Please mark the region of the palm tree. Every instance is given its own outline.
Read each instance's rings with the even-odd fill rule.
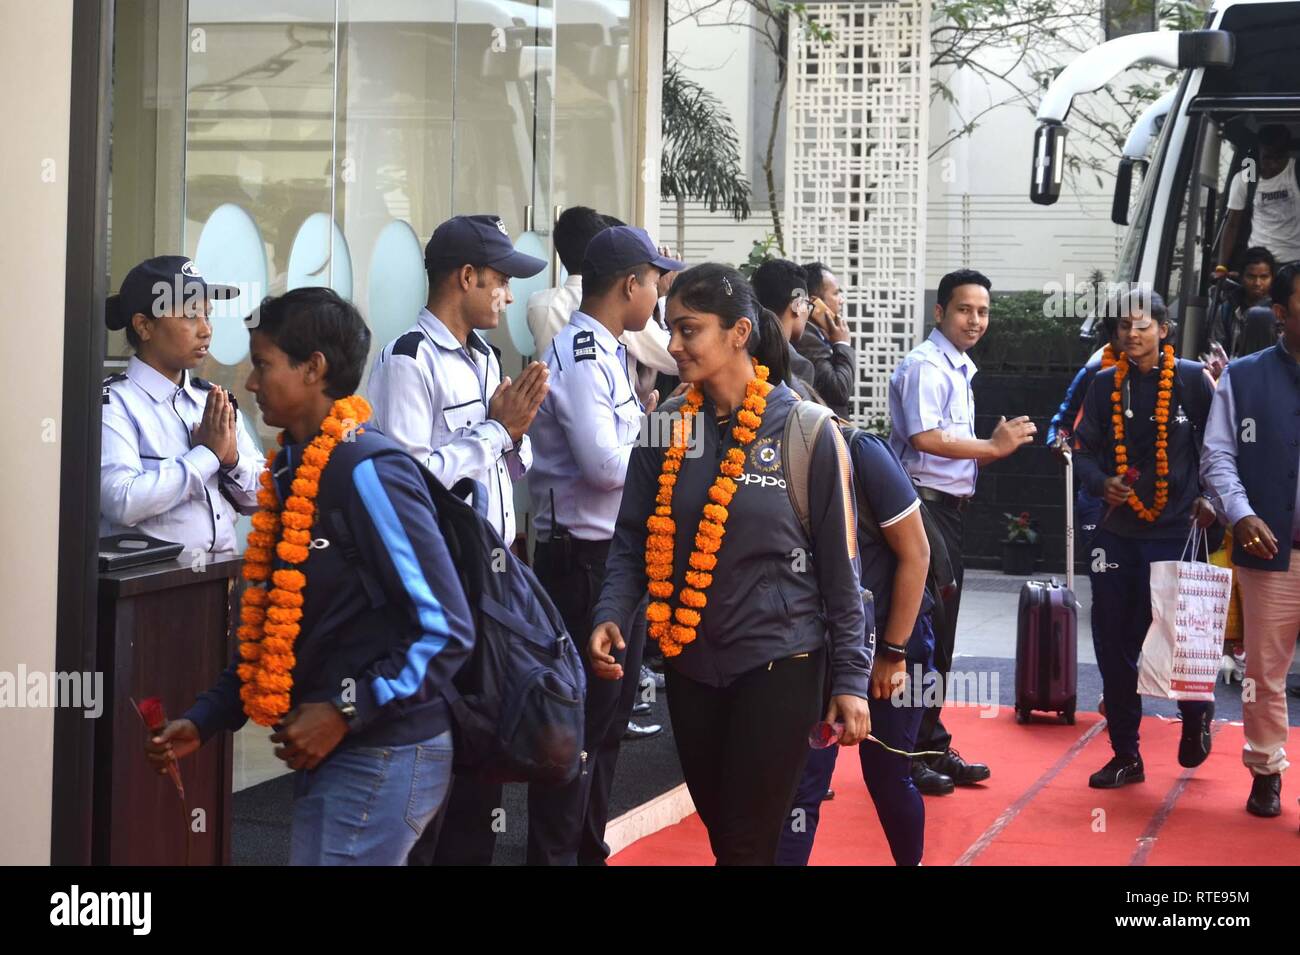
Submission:
[[[682,76],[677,62],[665,63],[662,111],[663,149],[661,177],[661,197],[675,199],[677,218],[677,252],[684,255],[685,235],[685,203],[689,198],[706,202],[711,213],[725,207],[738,222],[750,217],[750,183],[741,171],[738,139],[729,115],[716,97],[697,83]]]

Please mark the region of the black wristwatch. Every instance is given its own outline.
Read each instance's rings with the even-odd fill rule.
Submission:
[[[900,646],[891,644],[883,640],[878,643],[878,648],[884,657],[891,660],[906,660],[907,645]]]
[[[357,709],[354,703],[345,701],[340,694],[330,701],[347,723],[350,725],[357,715]]]

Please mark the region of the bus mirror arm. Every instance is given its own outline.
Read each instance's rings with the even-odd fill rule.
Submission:
[[[1145,161],[1126,156],[1121,158],[1117,170],[1112,204],[1111,219],[1114,224],[1124,226],[1128,225],[1128,208],[1130,200],[1134,166],[1140,163],[1145,165]]]
[[[1058,199],[1064,162],[1065,121],[1075,96],[1097,90],[1122,71],[1140,63],[1152,63],[1178,69],[1231,66],[1235,53],[1235,38],[1227,31],[1200,30],[1179,32],[1156,31],[1120,37],[1090,49],[1069,63],[1051,84],[1044,95],[1037,112],[1038,127],[1035,133],[1030,199],[1037,204],[1050,205]]]

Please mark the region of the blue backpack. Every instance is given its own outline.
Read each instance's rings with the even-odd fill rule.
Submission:
[[[477,485],[466,479],[449,491],[431,472],[420,467],[437,513],[438,523],[476,624],[472,654],[444,693],[453,711],[454,771],[492,782],[568,783],[579,774],[584,758],[584,709],[586,678],[580,655],[557,610],[529,567],[516,558],[484,516],[462,499]]]

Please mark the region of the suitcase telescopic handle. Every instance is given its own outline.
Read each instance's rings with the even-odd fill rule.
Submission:
[[[1058,439],[1065,464],[1065,487],[1066,587],[1074,594],[1074,538],[1075,534],[1074,513],[1074,497],[1072,453],[1068,439]]]

